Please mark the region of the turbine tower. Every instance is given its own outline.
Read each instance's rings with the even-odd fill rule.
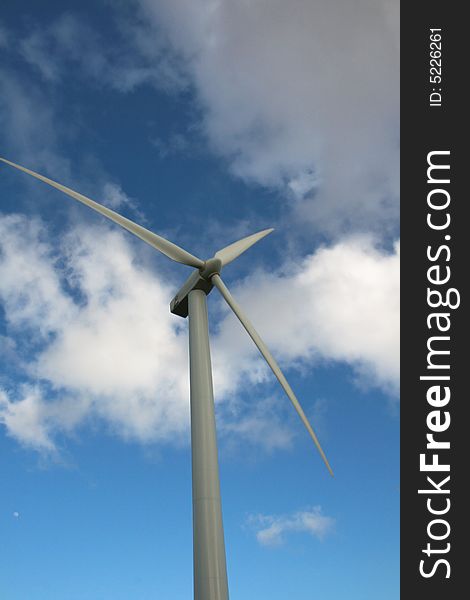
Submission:
[[[194,600],[228,600],[228,589],[219,479],[219,473],[210,352],[206,296],[215,286],[240,321],[278,380],[308,431],[331,475],[333,472],[316,436],[302,408],[277,363],[251,323],[233,297],[220,277],[221,270],[254,244],[274,230],[266,229],[237,241],[216,252],[212,258],[204,261],[171,242],[131,221],[112,210],[50,179],[0,157],[1,161],[42,181],[95,210],[141,239],[171,259],[195,269],[172,300],[170,306],[171,312],[182,317],[189,317],[190,393],[191,419],[193,535]]]

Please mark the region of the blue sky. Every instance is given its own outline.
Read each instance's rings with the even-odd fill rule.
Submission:
[[[399,289],[398,168],[398,9],[395,1],[349,3],[344,0],[232,2],[137,0],[124,3],[4,3],[0,15],[0,155],[48,176],[103,203],[204,258],[238,238],[269,226],[276,230],[224,270],[224,278],[281,365],[319,437],[336,475],[331,478],[287,398],[215,292],[208,296],[229,585],[232,598],[392,599],[398,596],[399,449],[398,356]],[[62,194],[4,165],[0,169],[0,496],[0,596],[13,600],[184,599],[192,595],[191,490],[186,321],[169,314],[168,303],[189,272]]]

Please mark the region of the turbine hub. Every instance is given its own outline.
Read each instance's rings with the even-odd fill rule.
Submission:
[[[222,261],[217,258],[211,258],[205,262],[203,267],[199,271],[202,278],[210,282],[211,277],[216,274],[220,274],[222,267]]]

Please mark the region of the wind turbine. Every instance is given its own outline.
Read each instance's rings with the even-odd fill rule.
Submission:
[[[220,276],[221,269],[234,260],[254,244],[274,230],[266,229],[239,240],[216,252],[212,258],[204,261],[171,242],[131,221],[112,210],[50,179],[0,157],[1,161],[48,184],[100,213],[135,235],[171,259],[195,269],[170,303],[170,312],[189,319],[190,389],[192,469],[194,600],[228,600],[228,588],[220,493],[218,457],[216,435],[206,296],[215,286],[239,320],[268,364],[292,403],[300,418],[308,431],[331,475],[332,470],[317,438],[301,406],[273,356],[227,288]]]

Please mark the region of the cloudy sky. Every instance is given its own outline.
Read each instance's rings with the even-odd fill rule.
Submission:
[[[231,598],[310,598],[312,588],[322,599],[392,599],[398,596],[398,385],[399,381],[398,8],[396,0],[330,0],[258,1],[170,0],[97,1],[92,6],[69,0],[63,2],[3,4],[0,14],[0,154],[90,196],[204,258],[238,238],[269,226],[276,230],[224,271],[224,278],[281,365],[320,438],[336,476],[332,480],[286,397],[240,326],[215,293],[208,296],[229,580]],[[189,271],[56,191],[3,164],[0,168],[0,476],[1,593],[11,600],[189,598],[192,592],[192,572],[187,321],[169,314],[168,304]]]

